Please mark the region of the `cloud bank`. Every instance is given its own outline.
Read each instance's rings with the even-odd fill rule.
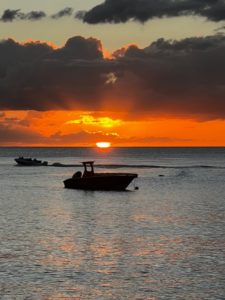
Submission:
[[[108,23],[124,23],[130,21],[129,20],[143,22],[156,18],[187,16],[196,16],[203,17],[210,21],[216,22],[225,21],[225,0],[150,0],[107,0],[87,11],[77,11],[74,18],[80,19],[84,22],[89,24]],[[40,20],[46,17],[49,17],[56,20],[64,17],[73,16],[73,8],[67,7],[54,14],[48,16],[46,12],[40,10],[38,11],[33,11],[26,13],[23,12],[19,9],[6,9],[2,14],[0,21],[5,22],[11,22],[17,20]]]
[[[124,23],[130,20],[133,20],[141,22],[145,22],[152,19],[157,18],[167,17],[188,16],[192,15],[204,17],[209,20],[217,22],[225,20],[225,0],[152,0],[106,0],[101,4],[96,6],[88,11],[81,11],[77,13],[77,18],[82,19],[84,22],[92,24],[103,23]]]
[[[152,135],[152,136],[141,137],[124,135],[126,136],[121,136],[112,132],[94,131],[84,130],[81,126],[76,132],[68,133],[63,132],[59,129],[47,135],[40,132],[41,131],[32,127],[35,118],[39,116],[34,114],[42,114],[40,113],[28,112],[26,118],[8,117],[0,114],[0,144],[3,146],[22,146],[27,145],[40,146],[44,145],[53,146],[63,146],[61,145],[70,146],[95,146],[96,141],[108,141],[118,146],[121,145],[135,145],[140,144],[145,145],[161,143],[165,144],[176,143],[191,142],[191,140],[182,138]]]
[[[176,41],[160,39],[152,43],[148,47],[141,49],[134,45],[127,48],[118,49],[113,55],[112,59],[104,58],[101,42],[93,38],[86,39],[79,36],[70,38],[62,48],[55,49],[44,43],[35,42],[24,44],[20,44],[11,39],[0,41],[0,110],[35,110],[39,111],[56,110],[73,110],[80,109],[93,111],[98,110],[125,111],[132,114],[167,115],[208,119],[225,118],[225,35],[215,35],[200,38],[194,37]],[[113,81],[108,78],[113,76]]]

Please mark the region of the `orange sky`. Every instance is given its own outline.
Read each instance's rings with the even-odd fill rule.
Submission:
[[[1,130],[0,142],[1,146],[94,146],[96,142],[103,141],[111,142],[113,146],[213,146],[225,146],[225,121],[216,120],[212,121],[201,121],[186,119],[156,117],[152,118],[145,118],[138,120],[131,119],[123,113],[98,112],[76,111],[50,111],[46,112],[24,111],[5,111],[1,116],[0,130]]]
[[[0,146],[95,146],[96,142],[109,142],[115,147],[126,146],[225,146],[225,55],[225,37],[223,24],[225,16],[219,13],[219,2],[207,3],[196,1],[203,8],[196,10],[195,1],[190,1],[191,9],[182,10],[179,0],[173,1],[174,10],[163,1],[155,11],[153,2],[144,1],[141,11],[139,7],[125,1],[122,6],[124,10],[117,10],[117,1],[111,0],[106,1],[100,0],[81,1],[71,4],[71,13],[58,18],[51,17],[69,5],[65,0],[53,4],[50,0],[40,1],[38,10],[45,12],[43,18],[33,19],[25,18],[26,14],[37,10],[36,4],[23,0],[18,11],[14,1],[2,0],[0,4],[1,21],[0,62]],[[81,11],[91,12],[91,19],[75,18],[75,13]],[[133,15],[123,17],[131,10]],[[140,19],[147,14],[147,20]]]
[[[217,66],[221,65],[221,69],[211,77],[211,63],[207,67],[204,62],[207,55],[197,69],[195,55],[202,56],[197,47],[193,56],[187,51],[186,56],[192,64],[190,69],[182,53],[175,53],[169,58],[162,53],[160,61],[155,53],[156,46],[160,50],[167,47],[176,49],[177,45],[166,41],[160,40],[147,49],[140,49],[134,45],[120,48],[108,60],[109,54],[101,56],[103,48],[100,41],[92,38],[86,40],[80,36],[70,39],[59,52],[53,47],[54,51],[50,66],[45,64],[48,58],[39,61],[44,65],[39,69],[32,49],[40,50],[47,48],[45,44],[31,42],[27,45],[17,43],[13,41],[3,42],[2,52],[8,60],[8,73],[3,71],[3,78],[10,78],[2,92],[7,91],[6,95],[1,96],[0,125],[0,146],[95,146],[97,142],[110,142],[113,147],[127,146],[225,146],[225,127],[223,89],[218,90],[218,83],[223,77],[224,67],[218,60]],[[14,49],[19,48],[27,53],[31,53],[30,59],[34,64],[34,70],[30,74],[29,64],[24,63],[24,55],[21,59],[22,69],[17,61],[12,62],[7,50],[4,46]],[[64,64],[64,73],[61,74],[61,69],[51,69],[51,64],[57,62],[53,56],[60,54],[65,54],[64,58],[58,57],[59,61]],[[209,37],[205,39],[217,49],[217,42],[225,47],[225,38],[215,37]],[[71,47],[76,54],[76,46],[79,50],[76,58],[67,56]],[[217,58],[217,52],[212,52],[212,62]],[[193,43],[194,39],[182,41],[188,45]],[[175,57],[174,62],[178,64],[174,69],[171,60]],[[84,51],[88,57],[79,58]],[[13,71],[18,63],[18,73]],[[196,43],[201,43],[202,39],[198,39]],[[95,60],[91,59],[93,51]],[[143,65],[143,57],[146,61]],[[8,76],[11,71],[12,77]],[[217,98],[214,98],[214,91]]]

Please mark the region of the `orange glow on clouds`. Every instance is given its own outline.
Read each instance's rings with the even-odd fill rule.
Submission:
[[[123,146],[131,147],[134,146],[190,146],[225,146],[225,121],[221,120],[207,121],[201,121],[189,119],[163,118],[156,117],[149,119],[144,116],[139,116],[137,120],[132,116],[109,112],[97,112],[71,111],[49,111],[45,112],[29,111],[5,111],[0,113],[0,146],[73,146],[77,147],[84,146],[96,146],[96,142],[107,142],[113,144],[114,147]]]
[[[31,39],[29,39],[25,40],[25,41],[21,43],[21,45],[34,44],[46,44],[52,48],[54,49],[58,49],[59,47],[54,43],[50,41],[45,41],[37,40],[39,41]]]
[[[138,47],[137,45],[133,43],[128,43],[130,44],[125,45],[121,48],[115,51],[114,52],[112,55],[112,57],[123,57],[127,50],[127,49],[131,47],[138,48]]]
[[[110,128],[121,125],[122,121],[118,119],[114,120],[108,117],[104,117],[94,118],[93,116],[89,115],[81,115],[79,119],[67,121],[66,124],[78,124],[89,125],[93,125],[108,128]]]

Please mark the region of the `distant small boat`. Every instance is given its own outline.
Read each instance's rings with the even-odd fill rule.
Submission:
[[[18,157],[20,158],[16,158],[15,161],[16,161],[18,165],[25,166],[47,166],[48,164],[48,162],[46,161],[37,160],[35,157],[34,159],[30,158]]]
[[[75,173],[72,177],[64,181],[65,188],[73,189],[92,190],[112,190],[121,191],[126,189],[133,179],[138,177],[138,175],[133,173],[94,173],[94,161],[87,161],[82,163],[84,167],[84,171],[83,174],[79,171]]]

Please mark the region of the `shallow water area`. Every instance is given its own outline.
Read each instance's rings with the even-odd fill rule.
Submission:
[[[87,148],[0,148],[0,295],[0,299],[162,299],[224,299],[225,257],[225,148],[126,148],[103,151]],[[127,192],[81,191],[64,189],[62,182],[80,168],[66,167],[21,167],[15,166],[14,158],[21,155],[33,157],[54,163],[73,164],[77,165],[84,160],[94,160],[97,165],[96,171],[119,172],[130,172],[139,174],[136,184],[140,190],[134,190],[132,183]]]

